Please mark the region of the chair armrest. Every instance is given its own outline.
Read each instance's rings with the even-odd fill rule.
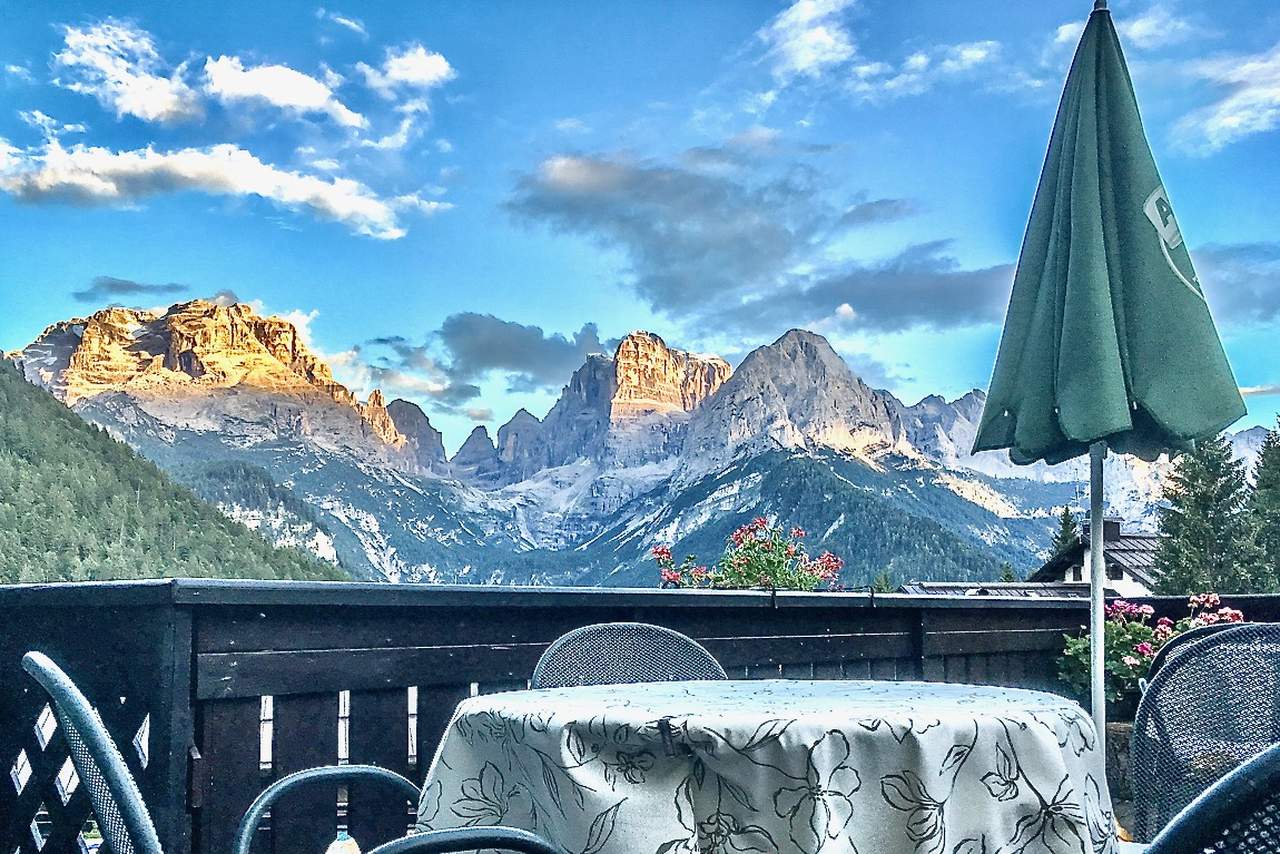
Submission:
[[[505,827],[474,827],[431,831],[408,836],[388,842],[373,849],[367,854],[435,854],[494,849],[522,854],[565,854],[563,849],[525,830]]]
[[[420,791],[412,782],[400,775],[386,769],[369,765],[346,765],[319,767],[295,772],[284,777],[267,787],[252,803],[241,820],[232,850],[234,854],[249,854],[254,834],[267,810],[281,797],[293,790],[305,785],[320,783],[334,784],[363,779],[382,782],[400,790],[406,800],[416,803],[420,796]]]

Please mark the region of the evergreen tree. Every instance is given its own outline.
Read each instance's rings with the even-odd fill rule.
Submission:
[[[1069,505],[1064,505],[1059,518],[1059,525],[1051,545],[1051,553],[1056,556],[1075,545],[1079,538],[1079,531],[1077,521]]]
[[[1274,588],[1273,580],[1261,572],[1261,554],[1256,541],[1253,517],[1249,511],[1249,489],[1243,462],[1233,459],[1229,443],[1221,435],[1200,441],[1193,452],[1179,457],[1163,489],[1166,505],[1160,509],[1159,525],[1162,536],[1155,561],[1161,574],[1156,593],[1182,595],[1199,591],[1238,592],[1267,592]]]
[[[1263,572],[1274,587],[1280,583],[1280,417],[1276,429],[1268,431],[1261,448],[1255,471],[1254,488],[1250,503],[1250,509],[1257,532],[1258,544],[1262,552]]]
[[[0,358],[0,583],[73,581],[187,576],[316,579],[346,579],[344,571],[293,549],[277,548],[244,526],[230,520],[101,429],[90,426],[46,392],[24,381],[9,361]]]
[[[871,583],[871,587],[874,592],[881,593],[893,593],[897,591],[899,585],[894,582],[888,570],[884,570],[875,576]]]
[[[1019,580],[1013,568],[1012,564],[1007,561],[1001,564],[1001,568],[1000,581],[1006,583],[1013,583]]]

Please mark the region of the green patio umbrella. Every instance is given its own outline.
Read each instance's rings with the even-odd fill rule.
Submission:
[[[1148,458],[1190,449],[1195,440],[1216,434],[1246,412],[1144,133],[1133,87],[1105,0],[1098,0],[1082,35],[1064,89],[1024,239],[989,392],[973,451],[1008,449],[1013,463],[1058,462],[1091,453],[1091,635],[1093,639],[1093,708],[1100,739],[1103,733],[1102,608],[1103,575],[1102,464],[1107,449]]]

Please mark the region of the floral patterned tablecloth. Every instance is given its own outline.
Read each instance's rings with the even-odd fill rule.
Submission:
[[[479,696],[460,703],[428,774],[419,810],[418,830],[496,824],[523,827],[558,842],[572,854],[693,854],[697,852],[860,852],[864,854],[1110,854],[1117,849],[1103,763],[1090,721],[1078,705],[1050,693],[939,683],[770,680],[655,683],[522,691]]]

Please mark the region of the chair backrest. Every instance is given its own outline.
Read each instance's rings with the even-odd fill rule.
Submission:
[[[1194,628],[1169,640],[1157,653],[1149,666],[1146,678],[1148,683],[1153,680],[1157,672],[1165,665],[1185,652],[1189,645],[1205,638],[1220,631],[1238,627],[1240,623],[1224,622]]]
[[[1280,743],[1277,743],[1225,776],[1203,793],[1172,820],[1146,850],[1146,854],[1201,854],[1207,852],[1226,854],[1280,854]]]
[[[68,746],[74,768],[86,789],[105,844],[113,854],[163,854],[161,843],[136,783],[130,774],[121,754],[98,714],[71,679],[46,655],[32,651],[23,656],[23,667],[49,695],[53,711]]]
[[[619,622],[590,625],[569,632],[552,643],[537,663],[531,681],[532,688],[727,678],[724,669],[708,651],[694,640],[676,631],[646,623]]]
[[[1191,644],[1161,668],[1140,700],[1131,740],[1131,753],[1136,835],[1151,840],[1171,819],[1215,782],[1280,739],[1280,624],[1243,624],[1207,636]]]

